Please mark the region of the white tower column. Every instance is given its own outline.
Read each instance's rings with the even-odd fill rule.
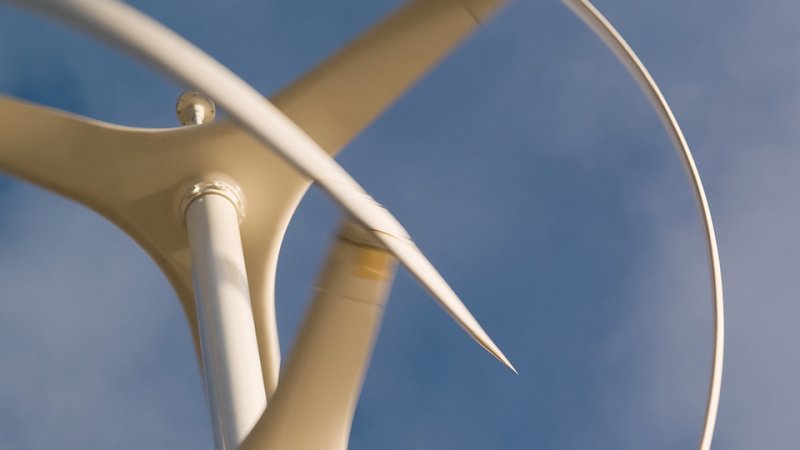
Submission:
[[[185,218],[192,258],[192,263],[205,386],[212,418],[216,449],[221,450],[236,450],[263,413],[267,403],[263,381],[239,227],[241,205],[234,189],[225,183],[216,182],[194,185],[185,209]]]

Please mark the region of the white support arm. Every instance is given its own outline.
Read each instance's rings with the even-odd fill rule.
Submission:
[[[242,450],[346,450],[353,416],[371,355],[396,267],[396,260],[384,249],[380,248],[368,232],[347,224],[332,248],[295,345],[268,409],[242,446]]]
[[[202,51],[149,17],[121,2],[113,0],[10,0],[11,2],[42,11],[81,28],[116,45],[128,53],[139,57],[175,80],[204,92],[218,103],[239,125],[308,179],[313,180],[357,222],[370,231],[409,271],[451,317],[465,331],[481,346],[505,365],[516,372],[512,364],[481,326],[447,282],[412,240],[398,220],[385,208],[368,194],[336,161],[296,124],[243,80]],[[470,11],[486,11],[490,5],[470,2]]]

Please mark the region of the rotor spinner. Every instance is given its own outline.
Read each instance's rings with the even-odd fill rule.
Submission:
[[[214,120],[216,112],[215,103],[206,95],[198,91],[186,91],[178,97],[176,105],[176,114],[182,125],[198,125],[208,123]]]

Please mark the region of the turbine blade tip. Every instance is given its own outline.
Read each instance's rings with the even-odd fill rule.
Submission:
[[[519,375],[519,373],[517,370],[509,360],[501,353],[500,353],[497,357],[499,361],[503,363],[503,364],[517,375]]]
[[[489,353],[504,365],[511,370],[516,374],[519,375],[518,371],[516,369],[510,361],[504,354],[493,342],[489,341],[487,342],[479,341],[485,350]]]

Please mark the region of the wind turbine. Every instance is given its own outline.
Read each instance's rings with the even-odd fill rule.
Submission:
[[[399,260],[476,341],[509,367],[510,363],[414,244],[400,224],[325,153],[336,152],[351,136],[501,3],[481,0],[412,2],[321,68],[276,97],[277,109],[209,57],[146,17],[120,3],[77,0],[63,2],[42,0],[23,3],[76,24],[139,56],[190,87],[198,88],[216,100],[255,140],[246,136],[229,122],[156,132],[108,126],[8,100],[3,105],[15,119],[8,125],[12,141],[1,163],[7,171],[76,199],[104,215],[138,241],[158,263],[180,295],[201,350],[218,448],[236,448],[250,434],[243,448],[285,448],[295,443],[268,441],[287,434],[275,432],[301,402],[281,401],[283,389],[306,394],[309,386],[320,386],[319,380],[303,378],[303,360],[317,361],[324,352],[314,346],[344,334],[335,327],[348,312],[325,310],[327,297],[359,297],[378,306],[383,302],[391,279],[391,255]],[[321,289],[285,375],[278,384],[279,361],[272,294],[277,253],[288,219],[312,179],[349,213],[355,223],[345,225],[320,284]],[[413,52],[414,64],[384,82],[391,86],[355,115],[349,129],[318,122],[302,109],[317,100],[346,101],[340,83],[362,83],[364,79],[342,79],[399,56]],[[326,364],[351,369],[343,379],[341,410],[326,411],[322,419],[342,421],[317,437],[335,449],[346,446],[349,424],[380,311],[375,308],[358,322],[364,329],[350,341],[342,339],[341,346],[360,345],[360,357],[347,364],[335,359]],[[705,219],[717,308],[717,344],[707,423],[701,448],[709,447],[721,379],[722,294],[713,230],[702,186],[680,131],[649,76],[644,76],[672,130],[693,178]],[[211,104],[190,93],[188,118],[199,125],[212,113]],[[601,24],[605,23],[587,2],[570,2],[575,10],[592,12]],[[251,434],[250,430],[269,399],[270,406]],[[192,314],[194,293],[198,293],[198,319]],[[264,151],[264,147],[277,151],[283,162]],[[319,448],[320,443],[308,443],[292,448]],[[40,131],[61,130],[61,136]],[[261,388],[263,395],[248,398]],[[244,323],[255,323],[252,328],[238,326]]]

